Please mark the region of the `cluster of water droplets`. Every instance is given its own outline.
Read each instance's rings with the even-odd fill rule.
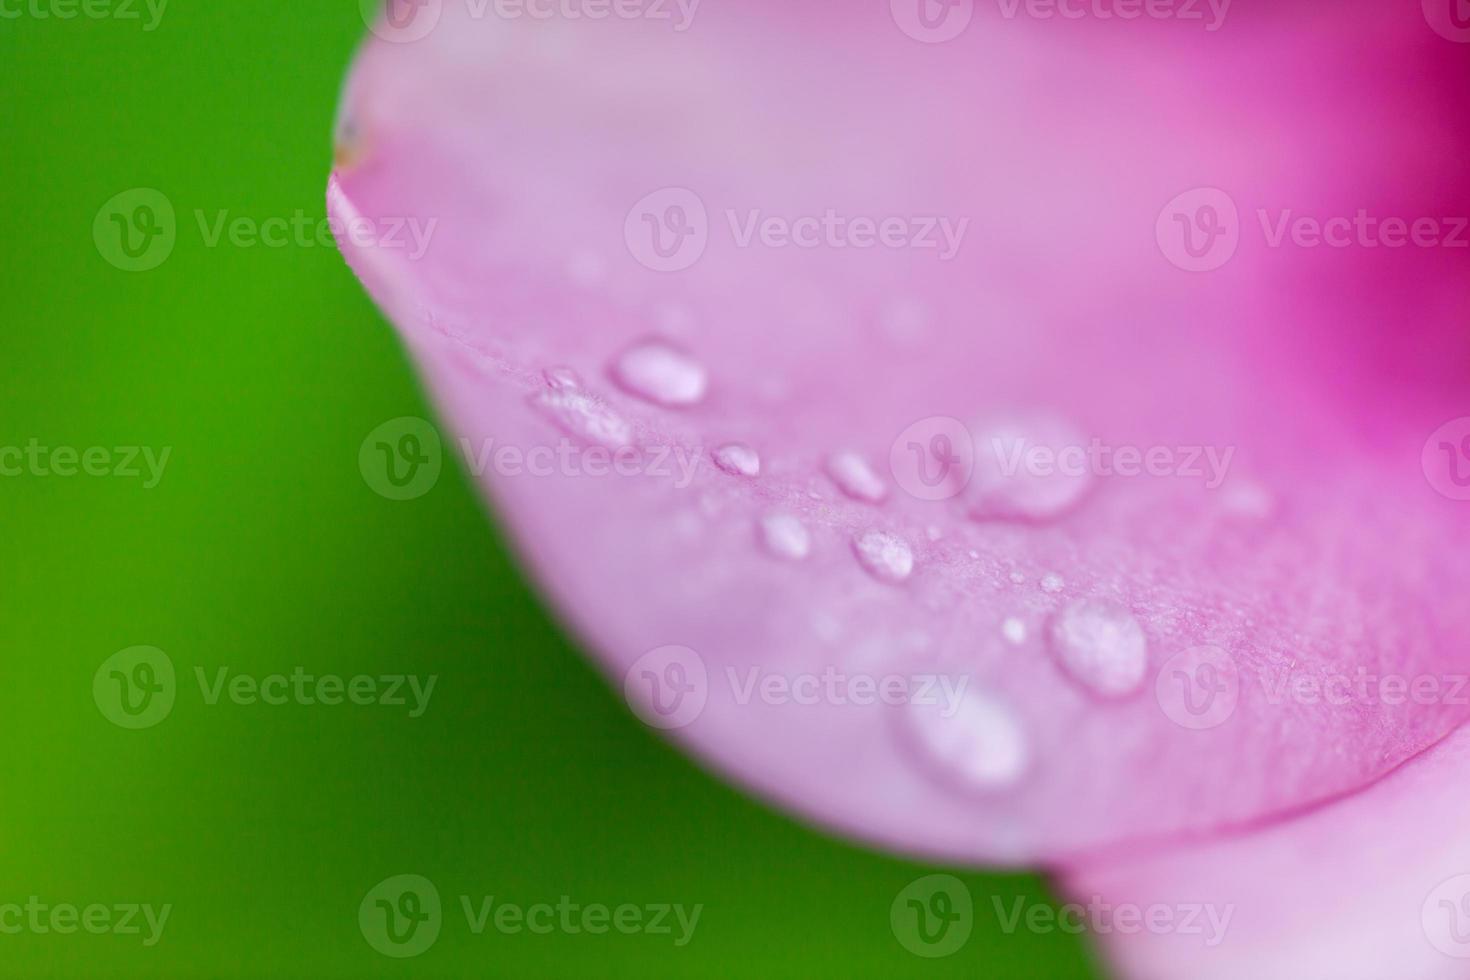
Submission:
[[[1000,697],[974,689],[946,713],[927,705],[907,705],[903,713],[905,736],[929,764],[968,789],[992,791],[1012,787],[1031,769],[1032,751],[1022,720]],[[1075,428],[1052,418],[977,426],[977,468],[961,505],[972,520],[1044,523],[1058,519],[1076,506],[1092,487],[1090,475],[1035,475],[1006,464],[1005,453],[1027,445],[1052,446],[1081,443]],[[1039,632],[1060,672],[1086,694],[1104,701],[1126,698],[1142,688],[1149,655],[1144,631],[1129,610],[1115,604],[1079,598],[1063,601]],[[711,386],[708,371],[697,358],[667,340],[649,339],[631,345],[615,358],[608,373],[624,392],[661,408],[686,409],[703,403]],[[545,371],[546,389],[533,398],[538,408],[571,434],[604,446],[621,447],[631,443],[634,428],[601,398],[587,390],[573,370],[561,367]],[[909,540],[894,531],[871,527],[853,534],[851,546],[858,565],[875,580],[892,586],[904,583],[915,573],[916,557]],[[844,497],[860,504],[879,507],[891,496],[888,481],[863,454],[843,449],[826,457],[824,474]],[[764,551],[777,560],[800,563],[812,554],[813,535],[801,518],[785,509],[773,509],[756,519],[756,538]],[[713,450],[711,460],[720,471],[737,479],[756,479],[763,473],[760,452],[744,442],[730,441]],[[1034,632],[1024,617],[1010,614],[999,623],[1000,639],[1014,648],[1026,648]],[[1231,501],[1234,510],[1251,513],[1269,509],[1270,499],[1251,488]],[[1035,587],[1048,597],[1062,597],[1068,583],[1056,572],[1042,572]],[[944,539],[943,529],[931,524],[923,532],[931,544]],[[1013,586],[1024,586],[1027,577],[1015,570],[1008,576]]]

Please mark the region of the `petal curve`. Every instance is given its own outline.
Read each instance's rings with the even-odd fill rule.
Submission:
[[[613,676],[702,684],[700,710],[674,730],[703,757],[754,789],[828,826],[899,849],[975,861],[1053,862],[1142,839],[1206,833],[1292,812],[1368,785],[1452,731],[1470,712],[1444,695],[1458,667],[1454,641],[1470,633],[1466,507],[1435,492],[1420,469],[1426,439],[1466,397],[1466,293],[1451,255],[1282,249],[1252,223],[1251,209],[1436,213],[1465,204],[1452,164],[1468,141],[1428,97],[1445,79],[1446,44],[1409,15],[1358,5],[1319,37],[1301,5],[1248,16],[1218,35],[1080,32],[994,21],[942,47],[906,38],[885,12],[812,2],[703,11],[698,26],[674,37],[659,23],[495,22],[446,3],[438,27],[413,43],[370,42],[349,81],[329,206],[341,226],[435,219],[434,239],[419,257],[344,233],[342,251],[401,333],[451,429],[471,446],[579,447],[550,479],[486,470],[483,483],[537,575]],[[1215,476],[1108,476],[1007,478],[994,439],[1014,432],[1046,448],[1163,449],[1215,458]],[[1209,275],[1183,269],[1157,231],[1176,193],[1218,187],[1243,216],[1237,253]],[[960,419],[977,463],[965,492],[938,500],[890,464],[909,430],[950,435]],[[831,675],[905,681],[905,704],[841,704],[820,681]],[[1192,679],[1231,682],[1229,715],[1199,729],[1182,701]],[[1440,695],[1408,703],[1342,686],[1362,675],[1437,679]],[[597,479],[569,471],[593,447],[638,453],[637,475]],[[853,219],[905,221],[906,248],[853,247]],[[1359,64],[1355,46],[1374,36],[1405,70],[1386,77]],[[748,446],[760,461],[756,477],[717,464],[727,445]],[[652,338],[663,354],[621,371],[620,359]],[[937,707],[910,703],[929,676],[942,694]],[[1383,343],[1383,314],[1392,312],[1405,343]],[[658,455],[710,464],[653,472]],[[1262,50],[1260,71],[1242,84],[1237,65]],[[1300,93],[1293,107],[1274,101],[1283,84]],[[1351,115],[1323,100],[1352,92]],[[818,703],[792,700],[811,677]],[[1329,703],[1301,692],[1347,689]]]

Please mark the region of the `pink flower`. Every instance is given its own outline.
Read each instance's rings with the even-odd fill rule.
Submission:
[[[1032,0],[536,5],[392,0],[347,84],[329,201],[349,262],[396,325],[459,444],[516,448],[519,464],[476,452],[485,490],[546,591],[640,714],[736,782],[821,825],[896,850],[960,862],[1050,868],[1080,902],[1212,907],[1227,929],[1095,927],[1121,974],[1136,977],[1451,977],[1470,966],[1470,837],[1462,829],[1470,686],[1470,296],[1464,39],[1454,4],[1065,2],[1057,10]],[[390,231],[409,224],[433,233],[415,250]]]

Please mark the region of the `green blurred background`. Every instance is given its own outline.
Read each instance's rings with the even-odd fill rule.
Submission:
[[[454,460],[428,495],[399,503],[373,493],[358,470],[358,445],[382,421],[430,412],[396,339],[331,246],[207,245],[194,217],[321,219],[337,88],[364,29],[355,0],[300,5],[174,0],[152,31],[140,0],[137,19],[36,17],[33,0],[5,0],[0,36],[5,216],[0,447],[171,447],[159,485],[124,476],[42,476],[31,466],[0,480],[0,640],[4,646],[0,723],[7,749],[0,767],[0,903],[173,905],[159,943],[123,935],[0,933],[0,973],[7,977],[934,976],[1074,978],[1096,975],[1082,939],[1058,932],[1004,934],[990,901],[1051,902],[1041,879],[959,872],[975,901],[974,934],[956,954],[933,960],[908,953],[889,924],[889,905],[912,880],[941,870],[871,852],[805,828],[714,779],[639,724],[548,615]],[[670,936],[471,933],[458,896],[520,903],[703,903],[693,941],[677,949]],[[424,716],[387,706],[206,704],[193,672],[289,673],[299,665],[311,673],[440,675]],[[406,872],[432,879],[446,905],[439,941],[415,959],[388,959],[358,929],[358,904],[381,879]],[[179,672],[176,704],[161,724],[135,732],[111,723],[93,699],[92,678],[108,656],[139,644],[163,649]],[[99,209],[121,191],[157,189],[177,210],[177,247],[155,270],[125,273],[105,260],[92,235]],[[65,12],[68,0],[39,0],[43,12]]]

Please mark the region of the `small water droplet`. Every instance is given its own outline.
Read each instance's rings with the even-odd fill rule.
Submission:
[[[943,536],[943,532],[941,528],[935,525],[929,525],[925,530],[926,536],[929,541],[934,542],[941,540]]]
[[[809,554],[811,545],[810,533],[798,518],[785,513],[773,513],[764,516],[760,521],[759,526],[762,543],[768,552],[777,557],[790,560],[802,560]]]
[[[547,383],[551,388],[559,390],[578,389],[582,387],[582,382],[580,377],[574,369],[564,366],[559,366],[546,369],[543,374]]]
[[[1026,580],[1024,575],[1018,571],[1012,571],[1009,575],[1010,581],[1015,584],[1024,584]]]
[[[1004,703],[972,690],[966,692],[956,705],[943,698],[906,704],[903,717],[920,750],[938,772],[967,790],[993,792],[1011,788],[1022,779],[1030,768],[1030,749],[1022,727],[1012,711]]]
[[[760,455],[753,449],[744,443],[730,443],[717,448],[713,457],[718,468],[731,475],[754,477],[759,475],[761,467]]]
[[[976,550],[972,549],[968,551],[968,557],[977,561],[980,557],[980,553]]]
[[[1126,696],[1140,689],[1147,667],[1147,641],[1142,629],[1135,618],[1125,610],[1112,604],[1088,600],[1077,600],[1063,607],[1052,620],[1050,630],[1050,647],[1063,670],[1077,683],[1097,695],[1110,698]]]
[[[910,546],[903,538],[888,532],[872,530],[863,533],[854,539],[854,551],[863,567],[877,579],[891,583],[898,583],[907,579],[914,569],[914,558]]]
[[[1053,417],[1041,415],[1014,420],[997,421],[975,426],[975,468],[965,494],[969,515],[976,520],[1012,520],[1047,522],[1059,518],[1078,504],[1094,483],[1093,464],[1085,437],[1072,424]]]
[[[1058,574],[1054,572],[1049,572],[1043,576],[1040,581],[1040,585],[1043,591],[1053,594],[1061,592],[1065,587],[1065,580]]]
[[[1015,645],[1022,645],[1026,639],[1027,631],[1025,622],[1017,617],[1007,617],[1002,624],[1002,633],[1009,642]]]
[[[668,407],[685,407],[697,404],[704,398],[708,385],[706,368],[691,356],[660,340],[648,340],[634,345],[621,354],[613,367],[612,376],[628,392],[653,403]]]
[[[880,503],[888,496],[888,486],[862,455],[851,452],[841,452],[829,457],[825,471],[843,493],[854,499],[871,503]]]
[[[609,448],[622,448],[632,442],[632,427],[620,416],[592,395],[577,389],[544,391],[533,397],[533,404],[569,434]]]

